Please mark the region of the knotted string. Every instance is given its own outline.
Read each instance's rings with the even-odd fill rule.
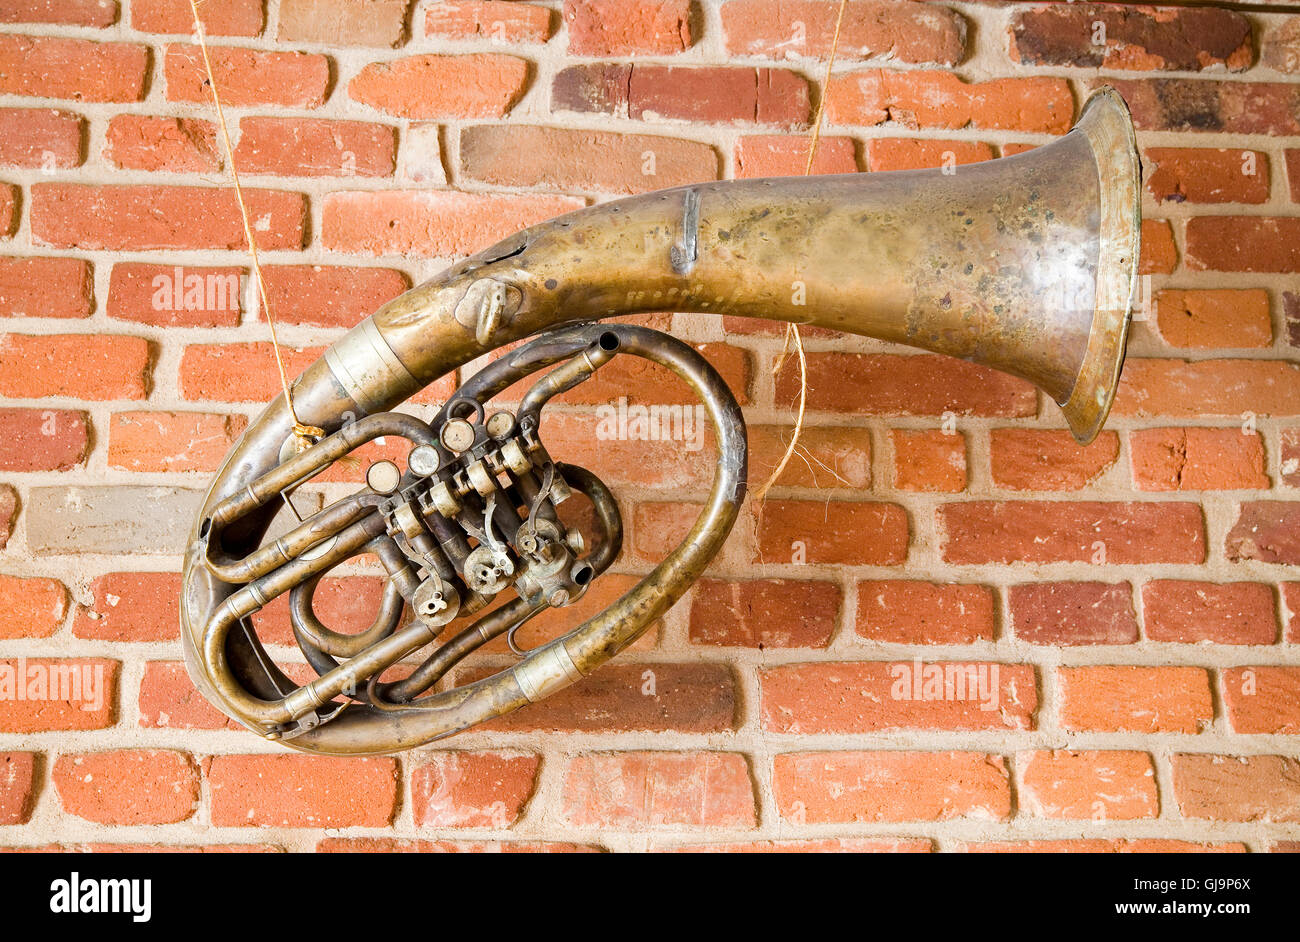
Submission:
[[[275,360],[286,404],[293,423],[292,430],[296,449],[301,453],[326,434],[324,429],[302,423],[295,409],[278,339],[277,328],[263,279],[258,252],[234,157],[232,144],[206,42],[204,30],[198,9],[203,0],[190,0],[195,29],[194,34],[202,54],[206,74],[221,132],[227,161],[229,165],[258,291],[261,308],[266,313]]]
[[[782,370],[792,344],[798,358],[800,373],[800,381],[797,414],[792,436],[780,461],[774,471],[756,493],[755,500],[760,506],[771,488],[781,476],[795,452],[802,432],[806,405],[807,381],[807,362],[798,325],[792,322],[787,325],[784,348],[771,369],[774,376]],[[810,133],[809,147],[804,172],[805,176],[811,175],[820,135],[829,88],[829,84],[841,34],[842,22],[847,0],[840,0],[835,23],[830,52],[827,62],[822,85],[822,91]]]

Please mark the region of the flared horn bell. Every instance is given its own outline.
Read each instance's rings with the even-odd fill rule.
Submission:
[[[1085,445],[1094,439],[1104,424],[1115,397],[1124,360],[1127,335],[1138,286],[1141,221],[1141,162],[1127,105],[1117,92],[1107,86],[1089,98],[1074,131],[1087,139],[1092,151],[1099,185],[1096,224],[1097,257],[1094,299],[1086,331],[1087,340],[1070,389],[1054,396],[1076,440]]]

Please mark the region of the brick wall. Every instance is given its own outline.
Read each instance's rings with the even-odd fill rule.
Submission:
[[[809,330],[810,409],[805,448],[757,521],[750,507],[709,576],[637,646],[578,688],[481,730],[397,758],[327,759],[287,753],[229,725],[189,687],[176,635],[179,555],[201,490],[223,453],[277,387],[263,315],[227,283],[249,265],[184,0],[0,0],[0,659],[45,670],[71,665],[103,679],[101,703],[0,700],[0,845],[76,848],[151,845],[312,849],[473,847],[980,850],[1014,848],[1274,850],[1300,847],[1300,579],[1300,212],[1300,16],[1215,9],[852,0],[831,88],[821,88],[833,0],[521,2],[205,0],[208,31],[292,372],[389,297],[516,228],[593,201],[694,180],[800,172],[812,107],[829,94],[819,172],[869,171],[968,162],[1024,151],[1066,130],[1091,86],[1111,80],[1132,104],[1147,165],[1143,262],[1150,289],[1110,426],[1090,448],[1073,446],[1056,408],[1021,382],[871,341]],[[707,454],[657,442],[594,443],[594,406],[614,395],[648,403],[675,396],[656,375],[618,367],[549,420],[554,451],[594,465],[618,490],[630,531],[627,555],[587,602],[616,597],[682,529],[707,473]],[[703,347],[747,406],[756,482],[773,466],[790,425],[796,373],[772,374],[780,328],[735,319],[650,317]],[[898,697],[896,666],[916,662],[981,666],[991,683],[986,701]],[[374,571],[355,567],[325,585],[320,605],[336,624],[358,623],[377,594]],[[259,616],[272,642],[289,641],[282,604]],[[345,494],[359,469],[340,466],[321,493]],[[520,639],[528,645],[561,629],[551,617]],[[465,671],[509,662],[498,646]]]

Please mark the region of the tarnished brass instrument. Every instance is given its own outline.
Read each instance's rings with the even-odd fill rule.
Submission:
[[[642,312],[707,312],[813,324],[955,356],[1028,379],[1058,403],[1076,439],[1088,443],[1106,419],[1120,373],[1138,265],[1140,164],[1127,108],[1109,88],[1092,96],[1070,134],[1027,153],[959,169],[721,182],[682,187],[591,207],[520,232],[397,298],[339,340],[291,386],[298,418],[328,432],[311,447],[300,447],[283,396],[271,404],[227,457],[208,493],[188,547],[181,612],[186,660],[194,682],[221,710],[262,735],[302,750],[337,754],[385,753],[426,743],[514,710],[575,682],[628,645],[683,595],[723,545],[746,492],[746,435],[741,410],[720,376],[689,346],[659,331],[596,319]],[[718,452],[712,490],[689,535],[642,581],[610,607],[496,674],[445,689],[440,683],[466,655],[544,610],[576,601],[618,556],[623,528],[610,490],[591,472],[552,459],[540,437],[541,412],[551,398],[581,383],[617,356],[641,357],[670,368],[699,395],[714,429]],[[366,486],[264,543],[269,522],[288,493],[368,441],[396,435],[410,444],[406,468],[378,461],[366,471]],[[322,575],[363,552],[375,555],[388,573],[380,609],[368,630],[348,635],[325,627],[313,611],[313,593]],[[252,628],[250,615],[287,592],[295,637],[316,678],[300,686],[275,665]],[[390,410],[433,381],[498,347],[527,340],[464,382],[429,422]],[[591,502],[589,534],[564,522],[557,508],[577,491]],[[492,397],[542,371],[513,412],[491,407]]]

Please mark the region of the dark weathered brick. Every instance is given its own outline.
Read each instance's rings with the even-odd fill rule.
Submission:
[[[1057,65],[1150,71],[1198,71],[1218,66],[1237,72],[1249,67],[1253,58],[1250,22],[1241,14],[1222,9],[1128,7],[1115,5],[1073,3],[1044,5],[1016,12],[1010,25],[1012,59],[1031,65]]]

